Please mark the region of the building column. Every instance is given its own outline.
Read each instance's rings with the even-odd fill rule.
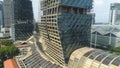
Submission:
[[[97,45],[97,32],[96,30],[95,37],[95,49]]]

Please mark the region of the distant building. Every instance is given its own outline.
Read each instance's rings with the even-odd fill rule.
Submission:
[[[110,24],[113,25],[120,25],[120,3],[112,3],[110,7]]]
[[[0,37],[2,38],[6,38],[6,37],[10,38],[11,34],[9,33],[11,32],[10,28],[1,28]]]
[[[77,50],[76,50],[71,54],[70,59],[68,64],[68,68],[120,68],[120,59],[119,55],[112,54],[106,51],[100,50],[101,49],[96,49],[85,47],[86,48],[81,48]]]
[[[63,66],[67,63],[68,63],[69,58],[72,52],[77,49],[81,47],[88,46],[90,45],[90,31],[91,27],[92,19],[94,19],[93,14],[90,13],[93,4],[93,0],[60,0],[49,1],[47,0],[42,0],[41,3],[41,8],[43,12],[43,14],[41,18],[41,22],[39,27],[40,29],[40,41],[42,44],[46,54],[53,59],[56,63],[57,64],[59,64]]]
[[[120,26],[114,25],[92,25],[92,33],[91,37],[92,37],[91,41],[92,45],[96,46],[107,47],[109,45],[114,46],[112,47],[116,47],[120,46]]]
[[[11,36],[11,32],[10,29],[13,23],[14,23],[14,7],[13,7],[13,0],[5,0],[3,1],[4,3],[3,3],[3,10],[4,12],[3,13],[4,13],[4,24],[3,27],[1,27],[1,31],[5,36],[2,37],[6,37],[6,34],[7,36]],[[10,31],[7,31],[7,33],[6,33],[6,29]],[[8,33],[9,32],[9,33]]]
[[[3,12],[3,1],[0,1],[0,30],[2,26],[3,28],[4,23]]]
[[[13,40],[27,40],[31,35],[32,37],[33,31],[33,27],[34,27],[33,23],[34,17],[33,19],[33,14],[32,1],[30,0],[4,0],[4,14],[5,28],[9,28],[11,29],[10,33],[11,32],[10,34]]]
[[[14,21],[14,13],[13,0],[4,0],[3,6],[4,12],[4,27],[9,28],[10,28],[12,24]]]

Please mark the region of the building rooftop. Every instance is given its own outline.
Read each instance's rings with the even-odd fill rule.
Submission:
[[[99,34],[104,35],[108,35],[108,37],[110,33],[111,34],[116,37],[120,37],[120,26],[118,25],[93,25],[92,28],[92,33],[98,32]]]
[[[20,52],[21,51],[27,52],[25,54],[18,56],[16,56],[16,59],[18,63],[21,68],[33,68],[31,67],[38,68],[63,68],[58,65],[49,61],[49,60],[44,59],[41,55],[35,48],[35,46],[31,46],[33,45],[30,46],[25,48],[23,47],[22,51],[20,48]]]
[[[99,68],[97,67],[104,68],[119,68],[120,64],[120,56],[115,54],[110,53],[110,52],[98,49],[91,48],[85,47],[83,48],[81,48],[76,50],[72,53],[69,61],[68,68],[82,68],[84,66],[86,68]]]
[[[15,59],[9,59],[5,61],[4,62],[4,68],[19,68],[17,63]]]

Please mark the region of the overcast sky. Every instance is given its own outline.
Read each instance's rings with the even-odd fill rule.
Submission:
[[[120,0],[95,0],[94,3],[94,11],[96,14],[96,22],[103,22],[107,23],[109,19],[110,5],[110,3],[120,3]]]
[[[116,3],[114,2],[120,3],[120,0],[94,0],[94,10],[93,8],[95,15],[96,13],[96,22],[103,22],[107,23],[109,18],[110,2],[111,3]],[[33,2],[33,4],[34,16],[36,20],[39,20],[40,16],[38,13],[38,12],[40,9],[39,5],[40,1],[39,3],[40,0],[32,0]]]

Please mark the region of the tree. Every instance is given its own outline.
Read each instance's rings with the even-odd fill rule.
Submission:
[[[8,46],[13,45],[13,42],[15,41],[11,40],[0,40],[0,45],[3,46],[1,45]]]
[[[19,54],[19,49],[15,47],[13,43],[15,41],[11,40],[2,40],[4,39],[0,40],[0,68],[3,68],[3,62],[7,59],[12,58],[17,55]],[[4,46],[4,47],[3,48],[3,46]]]
[[[113,50],[116,52],[120,52],[120,45],[119,47],[115,47]]]
[[[107,45],[107,50],[112,51],[113,51],[113,48],[115,48],[111,45]]]
[[[9,58],[13,58],[14,56],[18,55],[19,51],[19,49],[14,46],[5,46],[7,47],[0,48],[0,57],[1,55],[2,59],[6,59],[5,60]]]

